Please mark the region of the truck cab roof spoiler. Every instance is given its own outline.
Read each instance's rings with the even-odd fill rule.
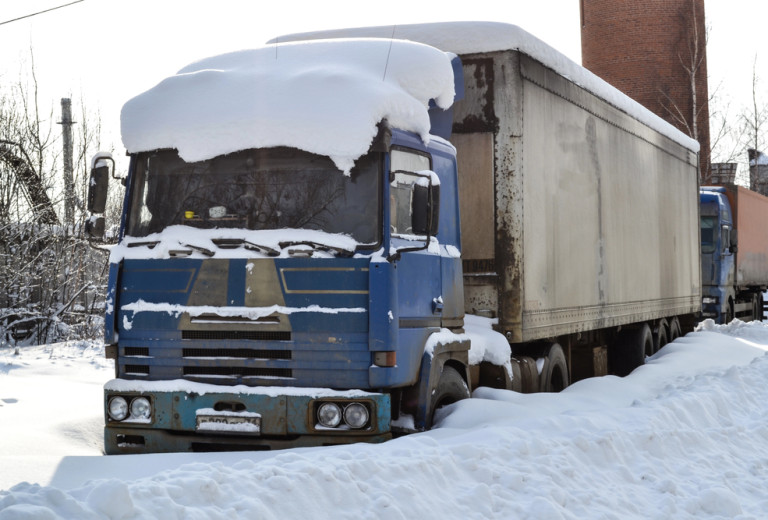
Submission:
[[[464,86],[464,77],[462,64],[461,60],[458,56],[454,55],[451,62],[454,78],[454,101],[450,108],[444,110],[438,107],[433,100],[430,100],[428,110],[431,126],[430,133],[438,136],[446,140],[450,140],[453,122],[453,108],[456,102],[464,98],[465,91]]]

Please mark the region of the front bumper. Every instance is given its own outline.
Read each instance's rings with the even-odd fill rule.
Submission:
[[[700,315],[700,319],[712,319],[717,323],[723,323],[723,311],[721,301],[722,303],[724,294],[717,290],[711,291],[706,291],[706,289],[702,297],[702,309]]]
[[[391,402],[388,394],[359,391],[337,391],[322,389],[235,386],[223,391],[221,386],[192,383],[183,380],[159,382],[116,379],[105,384],[105,450],[107,454],[204,451],[263,450],[343,444],[359,442],[382,442],[391,438],[390,428]],[[362,403],[370,410],[369,422],[363,428],[353,429],[343,425],[337,428],[327,428],[317,424],[316,413],[318,405],[330,401],[343,406],[347,403]],[[148,398],[152,406],[152,415],[147,419],[112,420],[107,411],[110,400],[118,395],[129,402],[139,395]]]

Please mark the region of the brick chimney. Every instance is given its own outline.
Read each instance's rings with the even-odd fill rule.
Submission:
[[[582,61],[584,66],[688,135],[697,139],[701,145],[700,157],[702,184],[708,184],[710,172],[709,120],[704,0],[581,0]]]

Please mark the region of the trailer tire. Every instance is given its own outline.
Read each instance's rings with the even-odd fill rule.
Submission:
[[[763,301],[761,293],[754,293],[753,298],[753,306],[754,310],[753,313],[754,321],[762,321],[763,305]]]
[[[623,377],[629,374],[635,369],[644,364],[646,353],[652,350],[653,346],[653,340],[650,328],[647,324],[643,324],[640,328],[625,329],[620,332],[615,342],[609,350],[609,363],[614,374]]]
[[[559,392],[568,386],[569,382],[567,361],[562,348],[559,344],[553,342],[543,354],[545,362],[541,373],[539,377],[540,385],[539,391],[544,392],[555,393]]]
[[[682,331],[680,323],[678,317],[673,317],[669,324],[669,331],[668,342],[673,342],[678,338],[682,336]]]
[[[430,408],[430,412],[427,417],[428,418],[427,429],[433,428],[436,413],[441,407],[471,397],[467,383],[457,370],[451,366],[445,365],[433,393]]]
[[[653,350],[652,354],[656,353],[668,343],[669,333],[668,334],[669,326],[666,320],[662,318],[657,324],[655,330],[653,334]]]

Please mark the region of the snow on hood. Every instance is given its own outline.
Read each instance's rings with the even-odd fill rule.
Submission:
[[[533,58],[585,89],[597,95],[623,111],[671,139],[694,151],[699,151],[699,143],[682,132],[591,72],[577,64],[555,49],[519,27],[511,24],[496,22],[474,22],[450,22],[354,28],[302,33],[281,36],[270,41],[306,41],[327,38],[356,37],[389,37],[420,42],[445,51],[462,55],[510,50],[516,50]]]
[[[215,56],[191,64],[125,104],[120,115],[123,144],[130,153],[166,148],[175,149],[186,162],[195,162],[249,148],[287,146],[330,157],[341,170],[348,172],[357,158],[366,153],[377,132],[377,124],[386,118],[393,127],[417,133],[426,143],[429,138],[428,104],[431,99],[441,108],[447,109],[454,100],[454,84],[450,55],[423,44],[389,39],[349,39],[281,44]]]

